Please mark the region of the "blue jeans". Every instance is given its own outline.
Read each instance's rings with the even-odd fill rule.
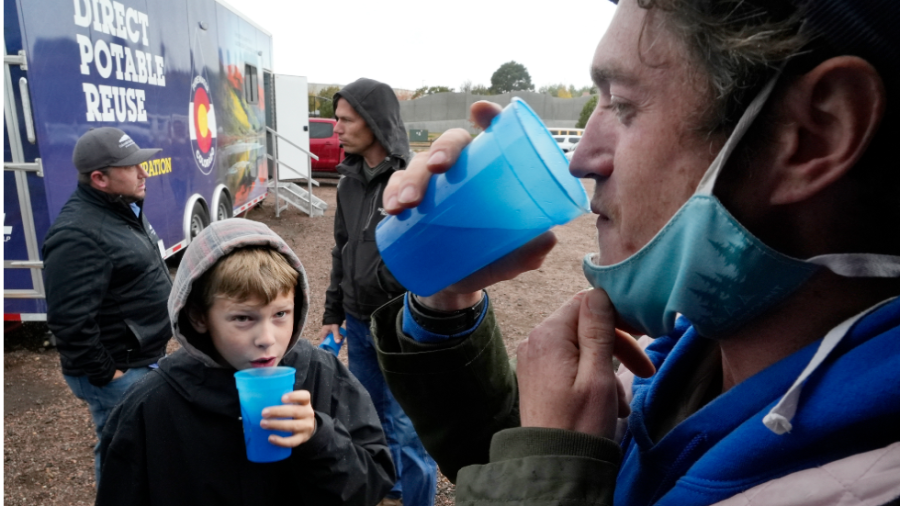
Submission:
[[[99,451],[99,441],[108,416],[112,409],[117,405],[128,389],[145,375],[151,371],[150,367],[131,368],[121,377],[112,381],[103,387],[98,387],[91,384],[86,376],[74,376],[64,375],[64,379],[76,397],[86,402],[90,410],[98,441],[94,448],[95,464],[95,481],[99,485],[101,465]]]
[[[396,498],[402,496],[404,506],[433,506],[436,490],[437,466],[433,459],[428,455],[416,433],[410,420],[395,399],[387,386],[379,366],[368,324],[346,314],[346,328],[348,344],[349,369],[369,392],[379,417],[393,458],[398,480],[388,497]]]

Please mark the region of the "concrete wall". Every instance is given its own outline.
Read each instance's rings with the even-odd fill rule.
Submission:
[[[514,96],[520,97],[531,107],[548,127],[574,127],[586,102],[590,100],[590,96],[567,99],[563,99],[528,91],[518,91],[500,95],[485,96],[468,93],[443,93],[427,96],[414,100],[400,102],[401,116],[407,129],[426,129],[430,132],[442,132],[450,128],[464,128],[473,133],[481,131],[472,127],[468,120],[470,104],[480,100],[488,100],[506,107]]]

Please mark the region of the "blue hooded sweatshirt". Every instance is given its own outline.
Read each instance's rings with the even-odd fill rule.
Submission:
[[[672,334],[656,340],[645,350],[659,371],[649,379],[634,379],[634,396],[628,429],[622,443],[624,456],[617,483],[615,505],[699,506],[712,504],[773,479],[887,445],[900,439],[900,299],[895,299],[858,321],[823,363],[805,382],[791,432],[778,436],[763,425],[763,418],[793,384],[818,348],[819,342],[812,343],[732,388],[683,421],[654,444],[646,420],[653,420],[661,403],[661,386],[687,382],[698,356],[706,347],[704,341],[683,317]]]

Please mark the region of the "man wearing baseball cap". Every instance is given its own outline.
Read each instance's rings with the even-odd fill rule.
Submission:
[[[73,154],[73,163],[78,172],[78,186],[47,233],[43,248],[45,286],[47,291],[48,324],[57,341],[64,378],[76,396],[88,403],[99,440],[108,414],[128,388],[150,370],[163,355],[171,333],[166,305],[172,281],[161,255],[158,238],[142,212],[147,174],[140,165],[155,156],[161,149],[140,149],[130,136],[117,128],[103,127],[88,131],[77,141]],[[99,483],[100,461],[95,449],[95,475]]]
[[[386,380],[444,474],[456,482],[456,501],[468,505],[638,505],[705,506],[900,505],[900,184],[896,145],[900,128],[900,3],[895,0],[619,0],[615,16],[595,51],[591,71],[599,98],[569,168],[571,175],[593,181],[592,207],[599,252],[583,256],[582,268],[593,289],[577,293],[517,346],[515,373],[509,365],[499,325],[481,288],[538,267],[556,241],[546,234],[471,277],[416,303],[445,319],[473,308],[469,331],[439,340],[439,319],[401,297],[374,312],[371,327]],[[446,171],[472,136],[458,130],[449,131],[392,178],[384,192],[384,211],[395,215],[422,202],[430,175]],[[472,117],[485,126],[500,108],[476,102]],[[644,353],[624,331],[643,336]],[[615,373],[614,355],[624,366]]]

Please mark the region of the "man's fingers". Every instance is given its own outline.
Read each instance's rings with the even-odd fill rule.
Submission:
[[[646,378],[651,376],[656,372],[655,367],[648,357],[640,347],[636,339],[622,330],[616,329],[615,349],[614,354],[621,362],[626,367],[638,377]]]
[[[420,203],[432,174],[426,168],[426,157],[429,153],[418,153],[406,170],[394,172],[385,188],[383,196],[383,208],[389,214],[397,214],[408,208],[414,207]],[[400,201],[402,194],[403,202]]]
[[[457,160],[461,151],[471,142],[472,137],[466,130],[459,128],[454,128],[446,131],[433,142],[425,158],[426,167],[430,173],[435,174],[446,172]]]
[[[393,173],[383,194],[383,209],[390,214],[396,214],[420,204],[432,176],[446,171],[455,163],[462,149],[471,142],[472,137],[466,130],[456,128],[447,131],[434,141],[428,152],[418,153],[410,162],[406,169]]]
[[[612,305],[606,293],[602,290],[593,289],[585,291],[579,308],[578,325],[577,335],[581,357],[576,381],[581,380],[589,380],[597,376],[606,366],[612,374],[612,360],[615,342],[615,313]]]
[[[485,130],[490,124],[493,118],[503,110],[498,104],[487,101],[480,101],[473,103],[470,109],[470,121]]]
[[[318,340],[320,342],[331,332],[335,331],[335,337],[336,341],[340,336],[337,331],[338,325],[325,325],[319,330]]]
[[[538,269],[557,242],[557,238],[551,230],[536,237],[524,245],[448,288],[455,293],[468,293],[476,291],[499,282],[512,279],[524,272]]]
[[[586,291],[583,291],[576,294],[570,299],[552,313],[535,328],[535,330],[547,326],[551,327],[561,324],[571,329],[573,336],[576,330],[577,318],[582,301]],[[554,334],[560,335],[558,332]]]

